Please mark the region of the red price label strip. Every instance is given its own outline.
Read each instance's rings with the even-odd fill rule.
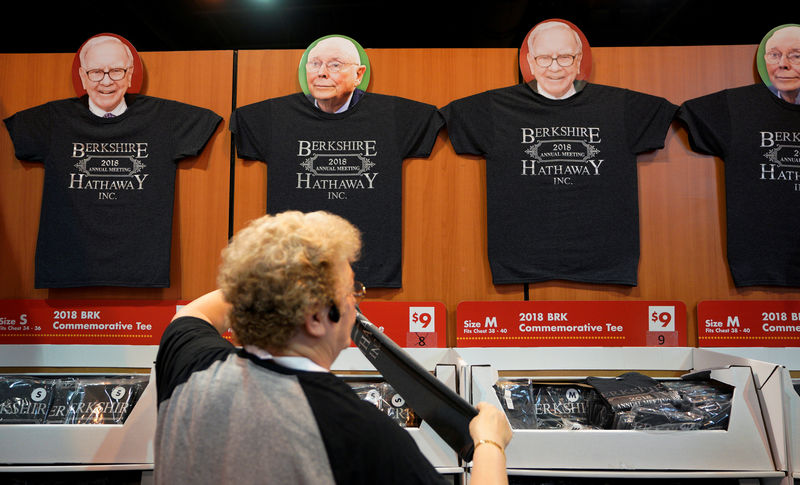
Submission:
[[[457,308],[457,346],[501,347],[506,346],[673,346],[686,345],[686,310],[683,302],[675,301],[530,301],[526,302],[462,302]]]
[[[177,306],[186,302],[180,301],[109,300],[0,300],[0,345],[37,344],[60,345],[158,345],[164,330],[176,311]]]
[[[790,300],[740,300],[716,301],[701,301],[698,305],[698,340],[701,347],[800,347],[800,301]]]

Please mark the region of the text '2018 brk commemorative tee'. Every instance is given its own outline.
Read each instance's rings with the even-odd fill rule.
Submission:
[[[435,106],[397,97],[365,92],[359,102],[343,113],[329,114],[318,109],[301,92],[293,95],[271,99],[236,109],[231,120],[231,130],[235,136],[239,157],[264,161],[268,164],[267,191],[267,211],[273,214],[288,210],[312,211],[323,210],[342,216],[361,230],[363,239],[361,258],[353,266],[357,278],[369,287],[400,287],[402,283],[401,247],[402,231],[402,162],[404,158],[427,157],[430,153],[443,122]]]
[[[638,203],[636,154],[663,147],[665,136],[677,107],[662,98],[615,87],[587,84],[581,91],[564,100],[552,100],[535,93],[526,83],[489,91],[454,101],[442,109],[451,141],[457,153],[483,155],[486,159],[488,254],[494,284],[524,283],[558,279],[592,283],[636,285],[639,254]]]
[[[98,286],[168,287],[176,162],[182,158],[199,154],[222,118],[210,110],[174,101],[140,95],[129,99],[127,111],[115,118],[100,118],[89,111],[86,97],[54,101],[19,112],[4,120],[12,139],[17,159],[44,163],[44,184],[36,254],[35,287],[42,288]]]

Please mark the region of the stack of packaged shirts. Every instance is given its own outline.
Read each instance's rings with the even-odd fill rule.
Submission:
[[[646,429],[669,430],[727,429],[730,414],[733,389],[729,386],[713,381],[702,375],[687,376],[683,379],[659,381],[637,372],[628,372],[615,378],[590,377],[580,382],[538,382],[529,378],[500,378],[493,387],[513,429],[563,429],[567,430],[602,429],[642,430]]]
[[[28,376],[0,376],[0,424],[123,424],[136,404],[149,380],[149,375],[131,375],[127,376],[64,376],[50,377]]]

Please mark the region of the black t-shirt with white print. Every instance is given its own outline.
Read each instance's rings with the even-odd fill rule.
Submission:
[[[727,225],[727,258],[735,286],[773,285],[778,286],[800,286],[800,210],[800,106],[788,103],[777,97],[763,83],[725,90],[690,100],[682,104],[678,117],[688,128],[690,145],[695,151],[720,157],[724,161]]]
[[[313,211],[325,210],[343,217],[361,229],[363,241],[361,258],[353,266],[357,278],[369,287],[400,287],[402,283],[401,245],[402,235],[402,163],[405,158],[426,157],[430,154],[443,121],[434,106],[398,97],[365,92],[358,103],[342,113],[332,114],[321,111],[300,92],[289,96],[270,99],[238,108],[233,112],[230,128],[234,134],[239,157],[264,161],[268,164],[267,185],[267,211],[274,214],[287,210]]]
[[[13,141],[17,159],[44,163],[44,182],[36,254],[35,287],[42,288],[102,286],[168,287],[176,162],[185,157],[197,155],[203,148],[222,118],[210,110],[174,101],[140,95],[129,98],[128,109],[116,118],[102,118],[90,113],[85,97],[59,100],[21,111],[4,120]]]
[[[665,99],[625,89],[587,83],[581,91],[564,100],[552,100],[540,95],[524,84],[489,91],[454,101],[442,109],[451,141],[457,153],[480,155],[486,157],[488,253],[494,284],[523,283],[559,279],[593,283],[636,285],[639,249],[637,170],[637,154],[663,147],[665,137],[677,107]]]

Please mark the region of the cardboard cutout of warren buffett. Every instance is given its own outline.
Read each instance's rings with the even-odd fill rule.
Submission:
[[[98,34],[84,43],[73,60],[73,81],[78,97],[53,101],[23,110],[4,120],[14,145],[16,157],[21,160],[43,163],[45,172],[41,214],[35,257],[35,288],[102,286],[149,287],[169,287],[173,203],[177,161],[200,153],[223,118],[208,109],[160,98],[133,93],[141,86],[142,62],[128,41],[114,34]]]
[[[78,71],[82,87],[88,95],[88,106],[90,111],[97,116],[106,117],[118,116],[127,110],[125,95],[132,84],[132,79],[135,71],[134,58],[130,48],[117,37],[108,35],[101,35],[92,38],[85,43],[79,52],[80,65]]]
[[[637,175],[637,154],[664,147],[665,137],[677,107],[664,98],[618,87],[586,82],[591,60],[588,44],[577,28],[565,20],[551,19],[534,26],[520,49],[520,66],[525,82],[456,99],[439,110],[447,122],[447,132],[456,153],[485,157],[486,188],[487,253],[494,284],[520,284],[552,280],[565,280],[589,283],[636,286],[639,250]],[[509,237],[508,229],[514,227],[514,237]]]
[[[538,24],[528,33],[520,50],[520,67],[524,79],[535,92],[551,99],[566,99],[582,89],[591,69],[591,54],[588,42],[583,34],[575,25],[560,19],[552,19]]]

